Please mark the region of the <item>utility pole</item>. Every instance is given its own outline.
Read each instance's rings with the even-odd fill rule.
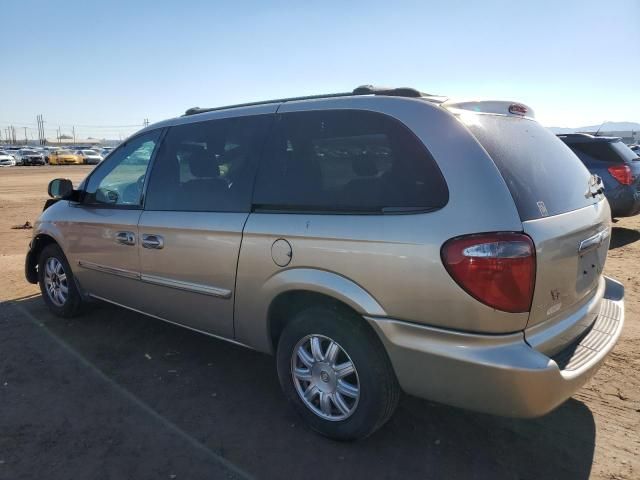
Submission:
[[[76,142],[76,137],[75,130],[75,126],[72,126],[72,133],[74,141],[74,145]]]
[[[28,144],[27,127],[23,127],[24,131],[25,138],[24,142],[25,146]]]
[[[45,134],[44,129],[44,122],[42,114],[37,115],[38,133],[39,144],[44,145],[46,142]]]
[[[149,121],[148,118],[145,118],[143,122],[144,127],[146,127],[149,125]]]

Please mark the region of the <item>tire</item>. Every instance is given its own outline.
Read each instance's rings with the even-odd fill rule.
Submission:
[[[56,315],[63,318],[70,318],[76,316],[80,311],[83,303],[82,298],[79,292],[70,266],[63,252],[57,244],[48,244],[41,252],[38,261],[38,281],[43,299],[50,311]],[[48,272],[53,272],[51,276]],[[62,278],[63,273],[66,276]],[[62,292],[62,296],[58,294]]]
[[[367,437],[387,422],[396,409],[401,393],[394,371],[381,341],[361,317],[345,308],[322,306],[313,306],[299,312],[288,322],[279,339],[277,350],[277,365],[280,384],[285,394],[308,425],[314,430],[324,436],[339,440],[355,440]],[[339,349],[332,367],[328,348],[333,342]],[[356,371],[346,376],[342,375],[350,370],[345,367],[351,361]],[[297,353],[301,347],[306,352],[305,361]],[[310,394],[311,402],[303,400],[303,392]],[[311,346],[315,341],[316,347],[314,356]],[[323,409],[321,402],[323,396],[325,400]],[[337,352],[335,345],[331,352]]]

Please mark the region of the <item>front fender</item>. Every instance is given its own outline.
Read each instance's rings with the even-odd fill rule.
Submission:
[[[36,222],[32,239],[29,245],[29,249],[25,259],[25,277],[28,282],[34,284],[38,283],[37,266],[39,254],[44,245],[48,243],[47,239],[49,238],[56,242],[64,252],[63,237],[59,229],[54,223],[41,219]]]

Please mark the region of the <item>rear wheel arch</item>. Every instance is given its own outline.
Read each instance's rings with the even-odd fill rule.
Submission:
[[[269,337],[271,344],[272,352],[276,350],[281,333],[289,322],[294,319],[297,314],[302,311],[313,307],[322,306],[357,319],[378,337],[377,333],[363,317],[361,312],[359,312],[341,300],[329,295],[308,290],[291,290],[279,294],[270,304],[267,317]]]

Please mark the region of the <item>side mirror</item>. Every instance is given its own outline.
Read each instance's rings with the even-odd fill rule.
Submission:
[[[49,196],[53,198],[60,199],[70,196],[73,191],[73,187],[72,182],[68,179],[54,179],[49,183],[48,188],[48,192]]]

